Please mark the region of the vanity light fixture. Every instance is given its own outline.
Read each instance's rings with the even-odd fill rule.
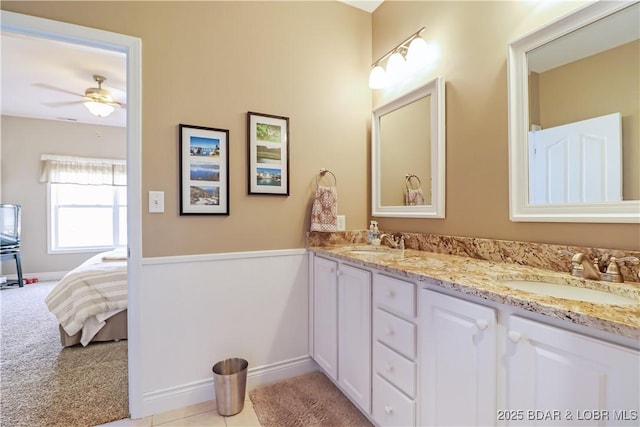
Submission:
[[[400,50],[397,50],[388,58],[387,63],[386,71],[388,79],[388,84],[393,84],[398,83],[403,80],[404,75],[406,71],[407,66],[406,62],[405,57]]]
[[[427,27],[423,27],[413,34],[372,64],[372,68],[369,77],[369,87],[373,89],[381,89],[398,82],[402,80],[407,73],[433,61],[435,52],[420,35]],[[381,64],[386,60],[386,71]]]

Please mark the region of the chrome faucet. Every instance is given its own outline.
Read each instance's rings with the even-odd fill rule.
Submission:
[[[380,242],[384,244],[384,239],[387,238],[387,242],[388,244],[391,248],[404,249],[404,236],[399,236],[396,241],[396,237],[391,234],[383,233],[380,237]]]
[[[559,253],[572,256],[572,267],[571,274],[574,276],[594,280],[600,280],[621,283],[625,280],[619,270],[619,264],[627,262],[631,264],[638,264],[640,261],[637,257],[630,256],[630,257],[617,258],[612,256],[608,258],[608,266],[604,267],[606,264],[606,257],[601,258],[605,262],[602,267],[602,271],[597,259],[593,262],[583,253],[573,253],[562,249]]]
[[[600,273],[601,273],[594,263],[591,262],[585,254],[581,253],[576,253],[572,258],[572,275],[585,278],[585,279],[600,280]]]

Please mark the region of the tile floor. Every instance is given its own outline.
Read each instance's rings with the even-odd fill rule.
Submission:
[[[224,417],[218,414],[216,408],[215,401],[209,401],[183,408],[135,420],[129,419],[119,420],[96,427],[153,427],[157,426],[170,427],[184,426],[211,427],[261,427],[254,410],[251,401],[247,397],[242,411],[236,415],[228,417]]]

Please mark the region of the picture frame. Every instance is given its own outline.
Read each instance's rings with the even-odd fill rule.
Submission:
[[[248,112],[247,116],[248,172],[248,195],[274,195],[289,196],[289,118],[281,116],[252,112]]]
[[[199,126],[179,124],[180,194],[180,215],[229,215],[229,130]]]

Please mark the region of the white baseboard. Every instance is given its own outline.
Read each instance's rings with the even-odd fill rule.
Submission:
[[[297,358],[284,361],[268,365],[249,369],[247,377],[247,391],[259,386],[280,381],[307,373],[315,371],[319,369],[317,364],[312,360],[310,356],[304,356]]]
[[[186,407],[210,400],[215,400],[213,374],[210,379],[205,379],[166,389],[144,393],[143,400],[143,417],[153,415],[172,410]],[[259,367],[249,368],[247,375],[247,391],[262,385],[287,379],[310,372],[318,370],[316,363],[308,355],[297,358],[283,361]]]

